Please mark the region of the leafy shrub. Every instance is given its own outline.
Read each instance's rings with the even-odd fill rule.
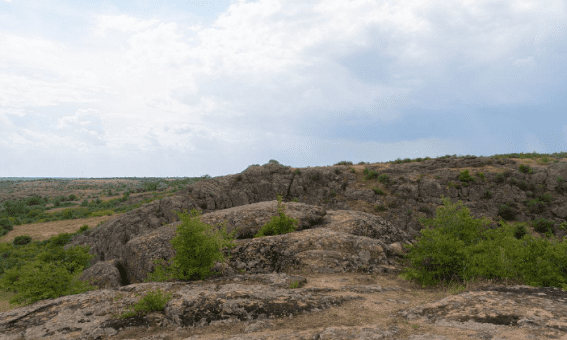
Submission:
[[[363,172],[364,176],[365,174],[365,179],[368,180],[379,177],[378,176],[378,173],[376,171],[372,170],[372,171],[367,168],[365,168]]]
[[[385,184],[388,184],[389,180],[388,175],[384,174],[381,175],[377,177],[378,181],[379,181]]]
[[[25,204],[28,206],[41,205],[45,205],[46,201],[42,198],[37,196],[32,196],[34,197],[30,197],[25,200]]]
[[[385,191],[384,193],[381,189],[377,188],[374,188],[372,189],[376,195],[385,195]]]
[[[31,236],[25,235],[21,235],[23,236],[18,236],[14,238],[13,243],[15,245],[20,245],[18,246],[29,244],[31,241]]]
[[[79,233],[83,233],[89,229],[89,226],[85,224],[86,225],[81,226],[78,232]]]
[[[69,273],[67,269],[51,263],[47,263],[36,260],[27,264],[20,268],[13,268],[5,272],[0,279],[0,287],[5,290],[18,292],[9,302],[11,304],[19,304],[28,305],[37,301],[56,298],[60,296],[76,294],[97,288],[77,279],[82,273],[82,268],[78,269],[75,275]]]
[[[433,285],[442,280],[465,281],[476,277],[497,278],[520,278],[529,285],[544,286],[554,286],[567,289],[567,244],[546,241],[542,239],[534,239],[517,228],[506,224],[500,229],[483,231],[480,227],[491,221],[484,219],[472,219],[468,210],[459,200],[459,205],[449,205],[449,199],[443,199],[445,207],[439,208],[435,219],[417,219],[422,222],[434,225],[436,229],[422,229],[417,244],[406,246],[411,251],[406,257],[412,266],[405,269],[401,276],[407,279],[416,279],[424,285]]]
[[[24,215],[28,213],[29,212],[29,208],[25,203],[24,201],[17,201],[7,200],[4,204],[4,209],[8,216],[13,216]]]
[[[69,201],[73,201],[77,200],[77,196],[73,194],[69,195],[69,196],[67,200]]]
[[[470,181],[474,182],[476,180],[475,178],[470,176],[469,171],[470,170],[463,170],[459,175],[459,179],[461,182],[465,182],[465,184],[469,182]]]
[[[554,222],[541,218],[539,218],[532,221],[532,227],[538,232],[542,233],[546,233],[547,232],[552,233],[553,231],[552,227],[554,226]]]
[[[2,218],[1,220],[0,218],[0,236],[2,236],[6,235],[9,231],[13,230],[13,222],[6,218]]]
[[[407,246],[412,250],[408,255],[413,267],[403,275],[407,278],[420,280],[425,285],[432,285],[441,280],[451,280],[466,267],[466,255],[464,251],[465,245],[470,245],[479,240],[479,223],[474,223],[468,215],[468,210],[463,207],[458,212],[455,206],[450,204],[450,199],[443,199],[445,207],[437,209],[436,219],[417,218],[420,222],[434,225],[436,229],[423,229],[419,232],[423,235],[418,238],[418,244]],[[461,201],[459,206],[463,205]]]
[[[171,293],[163,295],[161,289],[158,288],[157,290],[148,292],[144,297],[133,306],[133,310],[124,313],[117,318],[126,318],[136,316],[142,316],[150,312],[157,311],[162,311],[167,303],[172,297]]]
[[[513,220],[515,219],[516,211],[506,204],[504,204],[498,206],[498,216],[500,216],[504,219],[508,221]]]
[[[532,169],[528,166],[522,164],[522,165],[519,166],[519,171],[523,173],[530,174],[534,173],[533,172],[533,169]]]
[[[73,235],[68,233],[64,233],[52,237],[51,239],[50,237],[50,244],[55,246],[62,247],[68,244],[70,241]],[[82,229],[84,226],[80,228]]]
[[[298,221],[285,215],[284,213],[285,207],[281,202],[282,196],[277,194],[278,202],[278,216],[272,217],[271,221],[264,225],[258,233],[253,237],[258,237],[274,235],[284,234],[292,232],[296,230]]]
[[[524,225],[517,225],[514,230],[514,232],[513,234],[515,238],[519,240],[525,235],[529,232],[528,231]]]
[[[89,202],[88,201],[87,199],[84,199],[81,204],[82,207],[87,207]]]
[[[162,265],[155,268],[155,272],[149,274],[147,279],[143,282],[150,282],[151,280],[164,281],[173,278],[191,280],[197,278],[203,279],[211,274],[210,270],[214,265],[216,260],[224,261],[223,253],[218,250],[226,246],[233,247],[230,240],[234,238],[236,230],[229,235],[226,232],[226,222],[222,231],[215,233],[211,230],[211,226],[204,223],[200,222],[199,211],[192,209],[191,214],[176,212],[182,222],[176,229],[176,235],[171,242],[177,254],[172,258],[173,262],[170,267],[166,268]],[[163,264],[163,259],[152,261],[157,264]]]
[[[501,183],[505,181],[505,178],[503,174],[497,174],[495,178],[495,182],[497,183]]]

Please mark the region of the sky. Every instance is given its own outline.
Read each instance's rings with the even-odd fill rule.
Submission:
[[[506,1],[484,0],[433,1],[315,0],[116,1],[0,0],[0,177],[214,177],[240,173],[253,164],[263,165],[273,159],[290,167],[325,166],[344,161],[385,162],[399,159],[451,155],[491,156],[496,154],[567,152],[567,3],[562,0]]]

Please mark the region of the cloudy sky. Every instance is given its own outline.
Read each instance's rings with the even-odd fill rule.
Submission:
[[[144,1],[0,0],[0,177],[170,177],[221,176],[241,172],[252,164],[266,164],[271,158],[291,167],[324,166],[343,161],[385,162],[400,158],[437,157],[449,154],[485,156],[517,152],[567,152],[567,8],[565,0],[472,1],[286,0]]]

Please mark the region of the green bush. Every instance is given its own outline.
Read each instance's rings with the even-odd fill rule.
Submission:
[[[160,266],[156,267],[155,272],[148,275],[148,278],[143,282],[158,281],[164,281],[173,278],[188,280],[192,280],[198,278],[203,279],[211,274],[210,270],[214,265],[217,260],[224,263],[224,258],[222,252],[218,250],[227,246],[230,248],[234,246],[231,242],[236,232],[236,229],[228,236],[226,232],[226,221],[223,229],[219,232],[215,233],[211,230],[211,226],[204,223],[200,222],[199,211],[192,209],[191,214],[176,212],[182,222],[176,229],[176,235],[171,242],[177,254],[172,258],[173,264],[167,268]],[[160,259],[153,262],[157,264],[162,264],[164,260]]]
[[[13,222],[9,219],[5,218],[1,218],[3,219],[0,219],[0,236],[3,236],[13,229]]]
[[[13,243],[15,245],[25,245],[30,243],[31,241],[31,236],[27,235],[22,235],[14,238]]]
[[[460,200],[458,205],[450,204],[449,198],[443,199],[445,207],[437,209],[436,219],[417,218],[421,222],[435,226],[435,229],[422,229],[417,244],[404,246],[411,250],[405,257],[411,264],[401,276],[405,278],[418,280],[423,286],[436,284],[442,281],[468,281],[477,277],[494,278],[519,278],[529,285],[536,286],[554,286],[567,290],[567,243],[549,242],[543,239],[534,239],[523,230],[504,223],[502,228],[494,230],[490,229],[484,231],[480,228],[491,221],[484,219],[472,219],[469,212]]]
[[[81,226],[78,232],[79,233],[83,233],[87,231],[88,231],[89,227],[89,226],[85,224],[86,225]]]
[[[47,263],[36,260],[18,269],[7,270],[1,278],[0,287],[7,290],[15,291],[18,293],[8,302],[11,304],[19,304],[28,305],[32,303],[46,299],[50,299],[65,295],[71,295],[97,289],[77,279],[82,273],[82,268],[79,269],[76,274],[72,274],[65,268],[51,263]]]
[[[155,291],[149,292],[133,306],[133,311],[125,312],[117,318],[126,318],[136,316],[143,316],[143,315],[153,311],[162,311],[169,300],[171,300],[172,296],[171,294],[167,294],[163,295],[161,290],[159,288]]]
[[[515,238],[519,240],[523,238],[528,232],[525,226],[523,225],[517,225],[514,230],[514,232],[513,234]]]
[[[28,206],[41,205],[45,205],[46,201],[42,198],[37,196],[33,196],[26,199],[25,204]]]
[[[278,201],[278,216],[272,217],[271,221],[264,225],[258,233],[253,237],[259,237],[266,236],[283,234],[295,231],[296,230],[298,221],[294,219],[284,215],[285,206],[283,206],[281,202],[282,198],[281,195],[277,195]]]
[[[62,247],[68,243],[73,235],[67,234],[61,234],[40,242],[36,241],[25,245],[18,246],[7,244],[0,244],[0,251],[8,256],[0,259],[0,288],[7,291],[12,291],[17,293],[8,303],[13,304],[20,304],[27,305],[40,300],[85,292],[96,288],[86,284],[78,279],[84,268],[90,267],[90,259],[95,256],[88,253],[89,247],[73,247],[65,251]]]
[[[533,220],[531,224],[536,231],[542,233],[553,233],[553,231],[552,227],[556,224],[552,221],[547,220],[542,218],[538,218],[538,219]]]
[[[25,203],[24,201],[17,201],[7,200],[4,204],[4,209],[8,216],[13,216],[24,215],[28,213],[30,209]]]

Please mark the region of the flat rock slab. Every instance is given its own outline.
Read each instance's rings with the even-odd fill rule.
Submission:
[[[395,283],[387,278],[346,273],[342,274],[316,274],[305,277],[291,274],[247,274],[234,277],[192,282],[171,282],[136,284],[119,288],[100,290],[38,302],[0,315],[0,332],[2,340],[62,339],[133,340],[234,340],[365,339],[453,340],[458,339],[561,339],[567,336],[567,292],[550,288],[488,286],[478,290],[440,297],[437,293],[384,284]],[[158,288],[174,297],[166,305],[163,311],[142,314],[124,319],[116,319],[112,317],[126,311],[144,295]],[[298,288],[288,288],[292,282],[298,282]]]

